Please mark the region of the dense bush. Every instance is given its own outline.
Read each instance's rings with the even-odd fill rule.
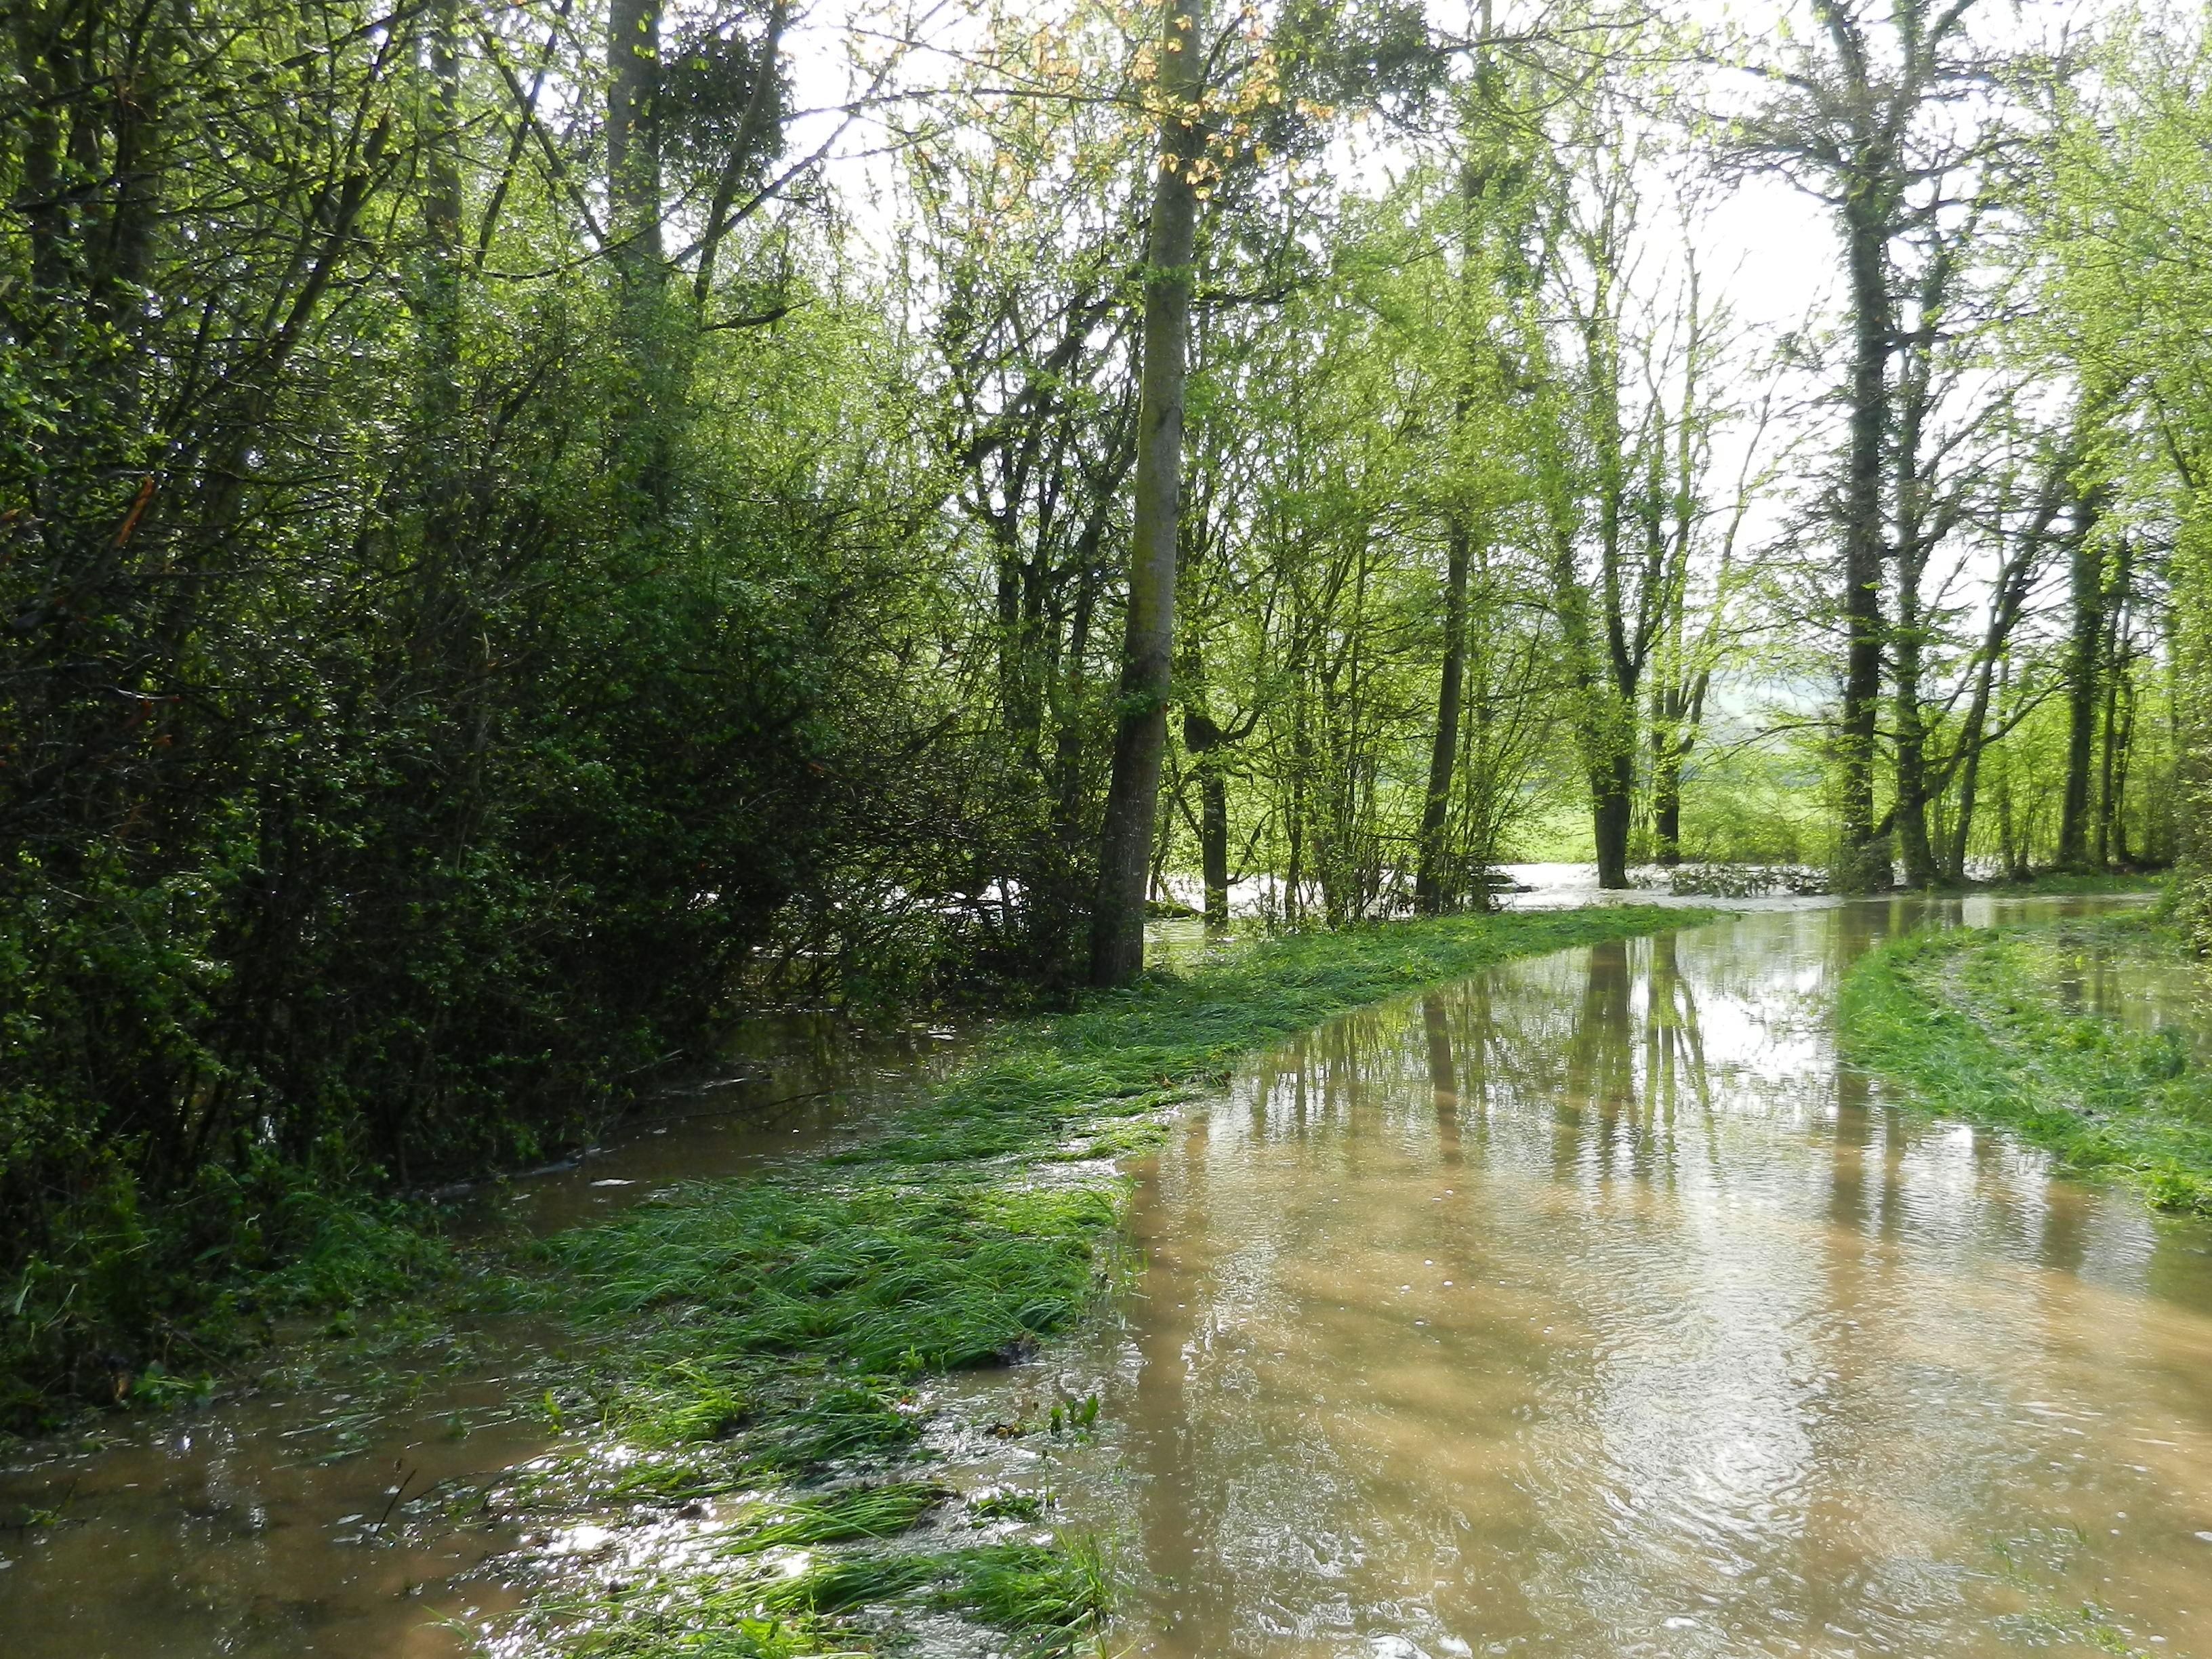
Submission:
[[[792,909],[873,848],[885,860],[933,817],[945,731],[905,692],[931,565],[900,489],[899,422],[878,414],[859,310],[809,291],[801,226],[770,232],[789,301],[821,304],[774,334],[710,329],[671,276],[610,275],[556,171],[532,173],[462,128],[482,86],[440,83],[435,36],[390,40],[346,0],[278,9],[29,9],[4,46],[12,97],[0,122],[0,1374],[103,1396],[148,1360],[222,1347],[248,1275],[308,1259],[356,1264],[260,1297],[298,1304],[349,1296],[412,1245],[353,1233],[333,1202],[542,1154],[584,1133],[624,1091],[699,1039]],[[442,157],[471,145],[467,234]]]

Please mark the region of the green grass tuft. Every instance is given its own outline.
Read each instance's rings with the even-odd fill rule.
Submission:
[[[929,1510],[953,1495],[945,1488],[921,1482],[897,1482],[853,1488],[821,1498],[783,1506],[769,1519],[737,1535],[727,1547],[736,1555],[781,1547],[811,1547],[827,1543],[890,1537],[909,1528]]]
[[[2120,1176],[2160,1207],[2212,1215],[2212,1072],[2195,1064],[2174,1030],[2130,1031],[2112,1020],[2067,1006],[2059,986],[2098,959],[2132,960],[2178,967],[2185,959],[2179,937],[2144,915],[1995,930],[1954,930],[1915,934],[1875,950],[1851,968],[1838,1006],[1846,1056],[1897,1083],[1929,1109],[2008,1128],[2057,1155],[2069,1169]]]
[[[1079,1639],[1100,1626],[1112,1601],[1110,1564],[1095,1540],[1078,1540],[1054,1547],[1008,1544],[957,1553],[951,1559],[957,1582],[939,1597],[939,1605],[963,1611],[990,1625],[1025,1638],[1035,1654],[1056,1656],[1072,1653]]]
[[[811,1565],[803,1572],[772,1582],[759,1591],[759,1605],[770,1612],[788,1614],[828,1614],[892,1601],[931,1583],[940,1571],[940,1561],[931,1555],[881,1553],[829,1558]]]
[[[2145,895],[2164,891],[2167,878],[2155,875],[2116,872],[2081,871],[2045,871],[2021,882],[2006,881],[1995,883],[1980,890],[2008,895],[2065,896]]]

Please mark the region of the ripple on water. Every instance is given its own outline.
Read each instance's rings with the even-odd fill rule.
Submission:
[[[1149,1256],[1137,1290],[1075,1365],[1103,1379],[1103,1443],[1062,1452],[1046,1471],[1069,1519],[1119,1536],[1127,1582],[1121,1638],[1157,1655],[1505,1652],[1571,1655],[2013,1654],[2020,1644],[2212,1652],[2204,1528],[2212,1502],[2212,1261],[2203,1226],[2154,1218],[2128,1194],[2054,1178],[2047,1158],[2000,1137],[1903,1113],[1836,1060],[1826,1016],[1837,974],[1871,941],[1927,914],[1917,901],[1788,909],[1509,965],[1447,990],[1348,1016],[1275,1050],[1181,1121],[1167,1148],[1139,1165],[1133,1225]],[[975,1411],[1020,1377],[975,1385]]]

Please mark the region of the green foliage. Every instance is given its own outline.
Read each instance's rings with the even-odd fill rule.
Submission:
[[[1146,184],[1158,128],[1127,94],[1160,65],[1145,9],[995,13],[898,164],[890,263],[844,234],[834,167],[787,164],[787,9],[748,0],[646,9],[661,38],[610,59],[603,22],[527,4],[488,31],[450,6],[382,10],[359,0],[22,0],[0,42],[0,1416],[28,1424],[61,1401],[151,1400],[222,1364],[281,1313],[341,1314],[439,1278],[446,1253],[396,1194],[572,1148],[749,1001],[977,999],[1062,1006],[1084,945],[1121,667]],[[1419,865],[1437,908],[1484,902],[1490,868],[1604,797],[1609,842],[1762,860],[1822,856],[1832,758],[1815,713],[1791,707],[1792,748],[1746,742],[1745,685],[1832,669],[1829,548],[1754,551],[1711,475],[1717,434],[1755,402],[1722,306],[1672,310],[1632,228],[1656,222],[1656,33],[1624,17],[1444,53],[1403,0],[1290,0],[1214,41],[1159,861],[1256,878],[1271,921],[1359,921],[1405,909]],[[739,1440],[796,1469],[896,1443],[902,1378],[1019,1347],[1081,1302],[1099,1200],[990,1191],[945,1172],[984,1156],[1081,1162],[1143,1143],[1146,1114],[1254,1043],[1401,983],[1480,965],[1476,934],[1267,945],[1208,992],[1158,981],[1026,1034],[827,1187],[677,1201],[632,1241],[669,1255],[663,1279],[575,1249],[611,1322],[697,1306],[714,1339],[695,1354],[663,1338],[606,1398],[661,1453]],[[2106,629],[2099,817],[2113,864],[2185,862],[2176,914],[2212,945],[2212,526],[2206,332],[2204,40],[2124,25],[2100,44],[2096,92],[2051,88],[2048,142],[2018,168],[2021,238],[1962,246],[1962,274],[2028,249],[2042,313],[2016,346],[2105,410],[2065,483],[2111,493],[2111,535],[2142,555]],[[1968,852],[2022,875],[2050,849],[2066,735],[2047,649],[1978,641],[1978,605],[1950,599],[1884,644],[1923,656],[1938,839],[1967,807],[1966,687],[1999,658]],[[1935,540],[2021,547],[2028,490],[2008,473],[1945,504]],[[1387,184],[1331,179],[1342,105],[1404,116]],[[841,1371],[802,1435],[766,1378],[793,1354]],[[2019,400],[1956,423],[1977,444],[2052,448]],[[1758,653],[1754,598],[1811,643]],[[2003,355],[1964,311],[1925,339]],[[714,1248],[747,1274],[745,1305],[711,1287]]]
[[[441,1176],[538,1159],[589,1134],[661,1060],[702,1044],[771,943],[800,943],[796,914],[860,866],[895,870],[927,915],[948,885],[939,851],[910,852],[912,824],[934,822],[934,709],[913,696],[911,654],[935,566],[890,503],[902,422],[878,412],[865,312],[829,304],[769,336],[720,332],[673,303],[645,324],[608,276],[569,189],[506,153],[508,95],[494,76],[463,75],[444,131],[424,71],[429,12],[387,21],[355,0],[117,6],[25,9],[0,40],[0,81],[41,90],[0,114],[0,1304],[11,1417],[58,1393],[101,1401],[150,1359],[218,1361],[265,1301],[332,1307],[414,1274],[410,1247],[337,1218]],[[775,141],[781,79],[755,27],[690,41],[672,76],[673,163],[742,185]],[[725,248],[718,302],[745,303],[768,216]],[[450,162],[477,258],[437,242],[439,177]],[[814,266],[782,244],[785,298],[802,301]],[[255,1280],[296,1258],[287,1289]]]
[[[159,1406],[205,1390],[206,1374],[241,1357],[277,1318],[330,1314],[428,1291],[451,1279],[454,1261],[428,1206],[367,1196],[341,1166],[326,1179],[264,1159],[238,1173],[210,1166],[153,1216],[142,1209],[137,1185],[122,1171],[84,1181],[72,1203],[53,1218],[58,1249],[23,1261],[8,1293],[0,1334],[0,1410],[12,1426],[27,1427],[52,1417],[53,1379],[66,1377],[76,1394],[106,1403]]]
[[[2092,924],[2071,922],[2033,928],[1923,933],[1876,949],[1851,968],[1838,1005],[1846,1053],[1932,1109],[2008,1128],[2057,1153],[2067,1168],[2124,1177],[2158,1206],[2212,1214],[2212,1070],[2193,1062],[2173,1030],[2130,1030],[2111,1018],[2069,1007],[2061,988],[2096,956],[2179,971],[2185,958],[2176,934],[2142,917]]]
[[[2172,826],[2168,851],[2180,866],[2177,913],[2202,951],[2212,945],[2212,500],[2205,494],[2212,445],[2212,362],[2203,320],[2212,309],[2212,253],[2198,234],[2198,204],[2211,185],[2212,36],[2201,23],[2171,28],[2164,20],[2123,13],[2098,42],[2094,72],[2055,90],[2053,125],[2040,169],[2028,179],[2039,252],[2040,307],[2032,321],[2050,356],[2109,405],[2094,459],[2130,525],[2166,553],[2168,727],[2174,749],[2166,811]]]

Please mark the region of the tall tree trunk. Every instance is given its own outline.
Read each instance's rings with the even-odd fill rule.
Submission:
[[[2124,537],[2116,550],[2110,586],[2106,595],[2106,640],[2100,672],[2103,687],[2102,738],[2094,859],[2099,868],[2110,866],[2112,832],[2119,809],[2115,784],[2116,776],[2123,775],[2116,763],[2121,744],[2118,721],[2125,650],[2124,643],[2130,574],[2130,544]]]
[[[1459,747],[1468,623],[1468,585],[1471,537],[1467,505],[1457,501],[1449,514],[1437,712],[1419,834],[1414,901],[1418,914],[1437,915],[1460,896],[1447,889],[1449,805]],[[1477,235],[1478,212],[1489,185],[1489,169],[1475,157],[1479,131],[1471,121],[1463,130],[1468,149],[1460,171],[1461,312],[1466,360],[1462,364],[1455,410],[1455,429],[1466,422],[1475,401],[1474,357],[1483,343],[1474,325],[1480,249]],[[1494,94],[1495,66],[1487,46],[1492,26],[1492,0],[1480,0],[1479,38],[1484,44],[1476,61],[1476,87],[1486,100]]]
[[[1943,872],[1945,879],[1957,884],[1966,881],[1970,836],[1977,804],[1981,754],[1978,738],[1964,756],[1960,779],[1958,805],[1951,836],[1944,854]]]
[[[1881,588],[1884,551],[1882,483],[1888,397],[1887,367],[1891,346],[1887,226],[1877,192],[1863,183],[1845,208],[1853,349],[1849,397],[1849,450],[1844,507],[1845,661],[1838,728],[1838,757],[1841,765],[1839,885],[1846,891],[1877,890],[1891,884],[1890,856],[1887,837],[1875,834],[1874,787],[1882,639]]]
[[[1926,720],[1920,697],[1923,664],[1917,612],[1908,611],[1900,616],[1894,651],[1896,688],[1896,798],[1894,811],[1906,884],[1917,888],[1931,886],[1939,878],[1928,822],[1929,799]]]
[[[1699,670],[1686,689],[1677,681],[1655,695],[1652,742],[1654,752],[1652,806],[1655,859],[1662,866],[1672,868],[1680,863],[1681,781],[1686,762],[1696,744],[1711,678],[1710,671]]]
[[[1439,914],[1455,896],[1447,891],[1445,869],[1449,858],[1448,828],[1454,769],[1459,745],[1467,629],[1469,538],[1463,513],[1455,511],[1449,528],[1444,594],[1443,638],[1436,722],[1421,826],[1415,892],[1415,908],[1422,915]]]
[[[1224,766],[1218,750],[1202,761],[1200,769],[1201,860],[1205,923],[1209,930],[1226,930],[1229,921],[1229,835]]]
[[[608,185],[615,264],[631,284],[641,287],[657,282],[663,271],[661,124],[659,112],[661,0],[611,0],[609,13],[609,80],[606,121]]]
[[[2078,869],[2087,864],[2096,728],[2100,709],[2099,672],[2105,623],[2105,592],[2101,546],[2095,532],[2100,503],[2092,494],[2078,502],[2071,552],[2070,584],[2071,619],[2066,665],[2069,710],[2069,736],[2056,863],[2060,868]]]
[[[2129,843],[2125,815],[2126,795],[2136,703],[2132,686],[2126,682],[2124,659],[2119,671],[2113,675],[2117,706],[2108,719],[2108,743],[2111,746],[2106,806],[2112,862],[2125,869],[2134,863]],[[2116,738],[2112,734],[2111,718],[2118,720]]]
[[[1929,826],[1930,783],[1928,760],[1928,717],[1922,699],[1926,630],[1921,591],[1929,532],[1917,471],[1921,423],[1926,402],[1924,361],[1905,373],[1899,401],[1902,405],[1896,449],[1896,619],[1889,635],[1894,684],[1894,820],[1908,887],[1931,887],[1939,878]]]
[[[999,696],[1006,740],[1031,776],[1041,771],[1045,679],[1043,671],[1043,620],[1036,561],[1025,557],[1018,543],[1014,509],[1011,506],[1003,515],[994,515]]]
[[[1661,866],[1671,868],[1680,865],[1680,832],[1682,750],[1662,732],[1654,735],[1659,750],[1655,757],[1652,806],[1654,857]]]
[[[1126,983],[1142,972],[1146,881],[1166,734],[1165,720],[1171,679],[1184,387],[1196,225],[1196,167],[1205,143],[1197,121],[1202,58],[1197,0],[1166,0],[1159,91],[1163,97],[1162,160],[1155,176],[1146,259],[1138,437],[1127,614],[1113,761],[1101,844],[1099,883],[1092,918],[1091,980],[1102,987]]]
[[[1599,884],[1602,890],[1619,890],[1627,888],[1627,851],[1632,820],[1635,762],[1632,752],[1622,745],[1591,772],[1594,826]]]
[[[1295,925],[1304,918],[1303,887],[1305,878],[1306,828],[1308,785],[1312,766],[1312,747],[1304,650],[1294,650],[1290,665],[1291,682],[1294,687],[1291,741],[1291,759],[1283,915],[1285,922]],[[1295,620],[1303,631],[1303,615]]]
[[[1943,855],[1942,873],[1945,879],[1962,884],[1966,879],[1971,832],[1977,805],[1981,764],[1998,652],[2010,623],[1993,618],[1982,662],[1978,670],[1974,692],[1958,739],[1959,785],[1956,818]],[[1996,617],[2001,617],[2005,600],[2001,593]]]

